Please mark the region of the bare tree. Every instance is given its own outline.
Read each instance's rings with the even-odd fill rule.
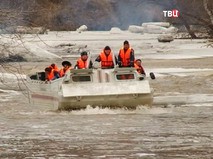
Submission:
[[[208,8],[209,0],[203,0],[203,5],[205,10],[209,16],[212,26],[213,24],[213,11]]]

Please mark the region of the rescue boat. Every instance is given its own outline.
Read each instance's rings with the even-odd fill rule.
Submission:
[[[44,82],[44,72],[39,72],[27,79],[29,91],[28,92],[31,105],[35,106],[39,106],[53,110],[70,110],[83,109],[88,106],[95,107],[99,106],[99,107],[122,108],[133,109],[140,105],[144,105],[151,106],[153,101],[153,91],[150,86],[149,82],[149,78],[143,75],[139,74],[135,68],[123,68],[103,69],[97,68],[99,69],[73,69],[68,72],[64,77],[52,81]]]

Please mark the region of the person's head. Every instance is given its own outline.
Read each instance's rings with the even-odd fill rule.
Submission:
[[[55,68],[56,66],[53,62],[51,65],[52,68]]]
[[[111,51],[110,47],[108,46],[107,45],[104,49],[104,53],[107,55],[109,55]]]
[[[45,73],[49,73],[53,70],[49,67],[46,67],[45,69]]]
[[[86,51],[83,51],[81,54],[81,58],[84,62],[85,61],[88,59],[88,55]]]
[[[137,59],[135,63],[137,64],[135,65],[141,66],[141,62],[142,63],[140,59]]]
[[[129,49],[129,43],[126,39],[123,44],[124,44],[123,48],[126,50]]]
[[[73,65],[68,61],[64,61],[63,60],[62,65],[65,69],[71,67]]]

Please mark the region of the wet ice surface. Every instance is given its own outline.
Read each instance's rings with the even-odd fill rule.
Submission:
[[[130,46],[135,50],[135,56],[141,58],[141,54],[143,59],[187,59],[196,58],[213,57],[212,48],[208,47],[204,40],[200,39],[195,40],[181,39],[176,39],[170,43],[159,43],[157,39],[159,34],[139,34],[131,33],[127,31],[122,32],[122,34],[113,34],[108,31],[89,31],[81,33],[80,34],[74,31],[66,32],[57,32],[51,31],[47,34],[41,35],[33,35],[27,34],[21,36],[22,40],[14,36],[6,35],[1,39],[4,43],[8,43],[15,46],[16,52],[19,50],[21,54],[24,50],[26,53],[26,48],[36,55],[40,57],[47,58],[61,58],[58,56],[66,57],[70,56],[75,58],[79,57],[80,52],[76,49],[68,53],[66,47],[59,47],[60,45],[64,45],[68,44],[71,45],[88,50],[96,57],[102,50],[106,45],[109,45],[114,53],[118,54],[119,50],[122,46],[124,40],[128,40],[130,42]],[[24,46],[22,49],[20,46],[20,44]],[[16,47],[19,46],[19,48]]]
[[[116,109],[114,110],[106,108],[105,109],[88,107],[86,110],[82,110],[70,112],[41,111],[37,109],[34,109],[27,104],[27,98],[24,98],[21,92],[11,91],[3,91],[2,89],[1,94],[5,99],[10,97],[10,101],[1,100],[0,107],[0,158],[211,158],[213,154],[213,118],[212,114],[213,110],[213,103],[173,105],[168,105],[167,108],[154,106],[152,108],[140,107],[135,110]]]

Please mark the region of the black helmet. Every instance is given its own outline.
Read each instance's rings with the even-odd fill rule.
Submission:
[[[62,66],[68,65],[66,66],[72,66],[72,64],[68,61],[64,61],[62,62]]]

